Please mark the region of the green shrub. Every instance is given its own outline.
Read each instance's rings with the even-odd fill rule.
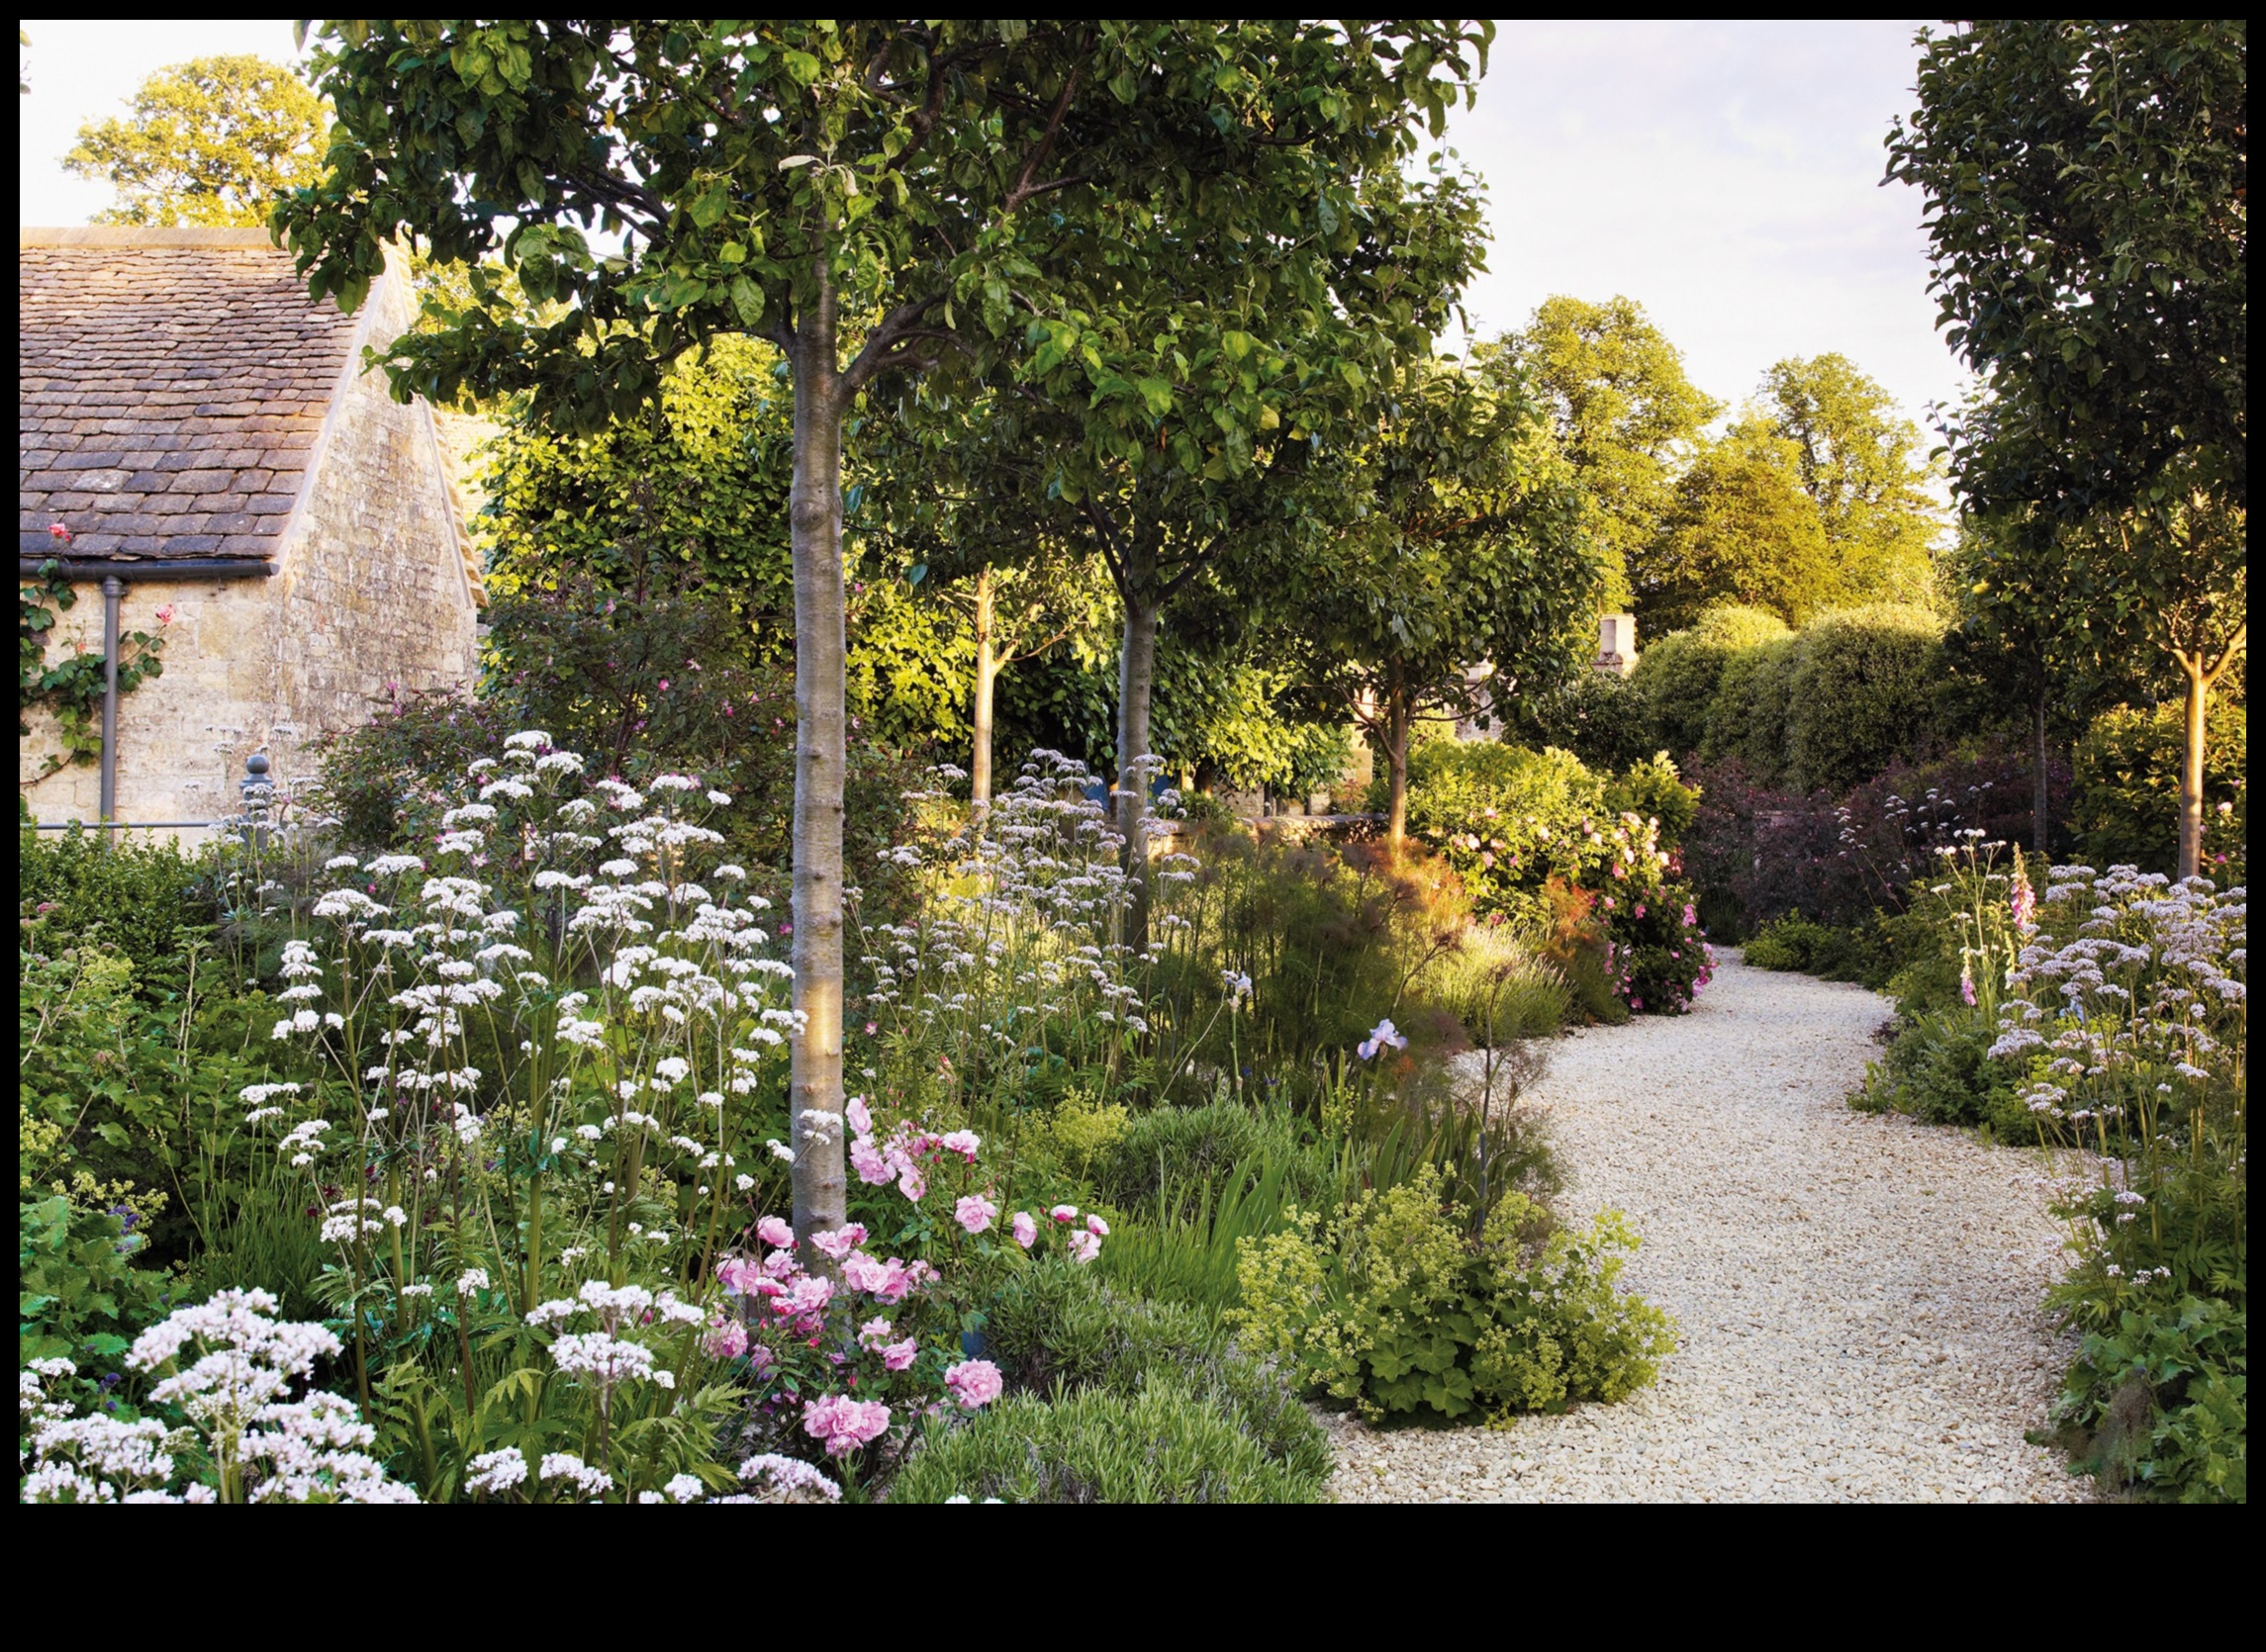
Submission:
[[[1824,614],[1804,627],[1798,639],[1785,723],[1785,770],[1799,788],[1840,795],[1884,770],[1895,760],[1918,758],[1933,738],[1933,699],[1942,673],[1942,622],[1926,609],[1892,604],[1878,604]]]
[[[1319,1392],[1356,1405],[1369,1418],[1420,1411],[1454,1419],[1477,1411],[1494,1418],[1585,1401],[1615,1402],[1655,1379],[1658,1359],[1674,1348],[1672,1324],[1661,1311],[1616,1288],[1626,1255],[1639,1242],[1618,1213],[1603,1212],[1588,1229],[1547,1228],[1543,1208],[1522,1194],[1506,1194],[1475,1239],[1466,1206],[1443,1203],[1441,1178],[1428,1167],[1398,1186],[1367,1195],[1334,1221],[1308,1215],[1280,1234],[1247,1242],[1242,1272],[1245,1307],[1229,1317],[1251,1350],[1283,1359]]]
[[[2121,1315],[2114,1331],[2087,1334],[2080,1358],[2067,1374],[2057,1417],[2073,1429],[2078,1463],[2116,1487],[2130,1487],[2145,1497],[2191,1503],[2246,1502],[2246,1308],[2242,1302],[2184,1295],[2172,1301],[2149,1301]]]
[[[1778,971],[1799,971],[1825,979],[1855,982],[1879,990],[1890,984],[1897,957],[1890,931],[1877,913],[1857,925],[1827,925],[1791,915],[1766,922],[1747,944],[1742,959],[1751,966]]]
[[[1293,1196],[1311,1201],[1329,1182],[1329,1164],[1321,1149],[1301,1143],[1297,1122],[1284,1107],[1256,1108],[1225,1095],[1197,1108],[1159,1106],[1134,1116],[1088,1167],[1088,1179],[1095,1201],[1133,1214],[1153,1215],[1164,1198],[1173,1217],[1192,1216],[1195,1201],[1212,1195],[1246,1167],[1262,1172],[1273,1165]]]
[[[1422,769],[1411,763],[1410,828],[1439,852],[1469,893],[1472,911],[1552,931],[1551,957],[1563,965],[1579,1001],[1590,965],[1574,962],[1574,952],[1588,948],[1612,994],[1632,1009],[1680,1014],[1707,977],[1708,965],[1691,890],[1681,882],[1671,822],[1693,819],[1698,794],[1683,786],[1664,754],[1643,762],[1613,782],[1591,773],[1565,751],[1476,743],[1428,751]],[[1658,805],[1644,814],[1615,803]]]
[[[122,1205],[112,1210],[86,1209],[59,1193],[43,1199],[27,1193],[20,1202],[20,1366],[41,1358],[67,1358],[82,1366],[116,1370],[133,1337],[163,1315],[160,1301],[167,1281],[161,1272],[135,1265],[144,1243],[135,1212]]]
[[[986,1311],[987,1352],[1014,1390],[1034,1398],[1100,1390],[1127,1399],[1161,1388],[1203,1402],[1257,1445],[1265,1459],[1291,1477],[1318,1486],[1330,1471],[1327,1445],[1287,1377],[1235,1351],[1216,1316],[1202,1309],[1148,1301],[1118,1289],[1090,1268],[1053,1259],[1014,1275]],[[1106,1258],[1123,1237],[1115,1233],[1102,1252]]]
[[[1629,813],[1658,821],[1661,838],[1678,843],[1697,819],[1700,796],[1698,789],[1684,781],[1665,751],[1630,763],[1621,774],[1608,780],[1605,788],[1605,807],[1614,814]]]
[[[1740,760],[1757,781],[1776,782],[1784,777],[1786,724],[1798,652],[1796,637],[1768,638],[1732,656],[1724,665],[1715,696],[1706,708],[1707,727],[1700,751],[1708,762]]]
[[[244,1155],[250,1147],[239,1089],[267,1077],[274,1004],[262,995],[236,996],[204,988],[219,971],[179,972],[184,988],[153,1004],[130,960],[115,950],[89,944],[48,956],[20,951],[20,1177],[25,1189],[67,1196],[80,1208],[132,1207],[154,1255],[169,1265],[187,1256],[194,1241],[247,1213]],[[255,1281],[282,1290],[283,1280]]]
[[[19,875],[20,917],[37,925],[26,942],[50,953],[84,942],[104,942],[119,950],[142,979],[175,977],[188,939],[214,922],[208,883],[199,865],[183,857],[171,841],[137,842],[124,833],[111,845],[81,830],[44,834],[27,829],[21,835]]]
[[[1639,761],[1657,746],[1652,702],[1633,678],[1611,671],[1593,670],[1579,673],[1563,692],[1552,701],[1537,728],[1543,744],[1565,748],[1594,770],[1617,770]]]
[[[1121,1503],[1308,1503],[1321,1501],[1321,1477],[1300,1475],[1275,1460],[1218,1406],[1167,1385],[1152,1385],[1130,1395],[1095,1389],[1044,1399],[1024,1394],[1001,1400],[962,1424],[934,1425],[889,1491],[891,1503],[941,1503],[953,1500],[1077,1504]]]
[[[2173,872],[2177,867],[2180,781],[2184,750],[2184,705],[2176,701],[2148,710],[2120,705],[2097,717],[2077,744],[2075,821],[2079,857],[2098,868],[2126,863],[2147,872]],[[2208,709],[2205,779],[2206,857],[2244,857],[2246,842],[2246,716],[2244,704],[2223,693],[2215,696]]]
[[[1829,931],[1827,927],[1794,917],[1786,917],[1764,924],[1743,949],[1743,961],[1750,966],[1776,971],[1808,972]]]
[[[1735,604],[1708,609],[1691,628],[1662,636],[1641,652],[1639,663],[1629,682],[1643,694],[1654,742],[1683,757],[1702,751],[1705,744],[1710,710],[1725,672],[1735,657],[1763,643],[1791,635],[1783,621],[1767,611]]]
[[[2004,1139],[2027,1145],[2037,1142],[2036,1126],[2017,1097],[2011,1079],[1987,1055],[1997,1036],[1989,1022],[1975,1010],[1955,1009],[1907,1017],[1895,1033],[1880,1061],[1869,1063],[1858,1105],[1866,1111],[1898,1111],[1926,1123],[1963,1126],[1990,1125]]]

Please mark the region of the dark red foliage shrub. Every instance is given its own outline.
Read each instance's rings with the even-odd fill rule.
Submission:
[[[1689,777],[1703,789],[1697,817],[1683,845],[1685,870],[1702,890],[1704,915],[1712,928],[1745,936],[1772,919],[1792,914],[1835,925],[1857,924],[1875,909],[1902,910],[1906,888],[1932,866],[1936,849],[1957,846],[1970,831],[1992,840],[2029,845],[2032,831],[2032,768],[2023,753],[1994,747],[1975,756],[1894,767],[1838,800],[1821,791],[1806,796],[1755,783],[1738,761],[1719,763]],[[2056,758],[2048,770],[2049,809],[2055,822],[2067,821],[2071,789],[2068,766]]]

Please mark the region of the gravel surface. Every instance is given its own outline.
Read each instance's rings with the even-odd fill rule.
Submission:
[[[2024,1431],[2043,1423],[2068,1353],[2039,1307],[2063,1260],[2059,1228],[2044,1211],[2035,1156],[1898,1118],[1857,1114],[1845,1106],[1891,1006],[1865,989],[1745,967],[1729,953],[1695,1013],[1564,1038],[1530,1099],[1548,1113],[1560,1162],[1573,1178],[1561,1207],[1569,1216],[1617,1206],[1646,1240],[1623,1280],[1677,1318],[1680,1350],[1664,1362],[1659,1383],[1621,1405],[1519,1420],[1508,1428],[1369,1428],[1347,1415],[1327,1419],[1339,1454],[1332,1488],[1340,1501],[2084,1501],[2089,1483],[2067,1475],[2058,1451],[2026,1443]]]

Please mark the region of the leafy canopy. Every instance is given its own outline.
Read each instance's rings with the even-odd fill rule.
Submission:
[[[1972,22],[1939,39],[1924,34],[1918,109],[1891,134],[1889,174],[1925,191],[1941,326],[1998,400],[1988,426],[1958,431],[1952,461],[1961,489],[1986,512],[2028,503],[2065,520],[2131,503],[2177,454],[2199,455],[2218,486],[2243,497],[2246,461],[2246,24],[2244,20],[2020,20]]]
[[[264,227],[279,194],[311,184],[321,171],[330,121],[322,101],[293,70],[250,54],[201,57],[159,70],[145,80],[131,102],[131,115],[84,125],[62,163],[67,171],[112,182],[120,204],[97,215],[98,222],[148,227]]]
[[[1585,623],[1601,578],[1582,490],[1508,352],[1482,350],[1472,364],[1437,361],[1394,403],[1355,472],[1361,507],[1326,558],[1310,558],[1294,578],[1293,626],[1309,643],[1307,675],[1324,694],[1351,706],[1398,701],[1403,711],[1461,714],[1471,710],[1479,687],[1466,668],[1492,664],[1486,691],[1499,703],[1553,690],[1594,646]]]
[[[1623,297],[1592,303],[1560,295],[1548,299],[1511,342],[1530,383],[1548,412],[1563,451],[1581,473],[1599,513],[1596,534],[1608,560],[1608,603],[1628,601],[1628,566],[1655,533],[1677,466],[1705,425],[1722,408],[1689,382],[1679,353],[1634,301]]]
[[[1410,110],[1439,130],[1491,33],[1487,26],[1442,23],[838,21],[723,23],[514,19],[470,24],[402,20],[325,24],[316,65],[347,135],[322,184],[287,201],[275,221],[309,272],[313,292],[357,304],[395,234],[413,233],[440,260],[472,264],[498,253],[531,302],[565,307],[545,321],[498,303],[467,308],[447,329],[399,339],[386,357],[397,390],[443,402],[525,389],[546,423],[588,429],[651,401],[664,362],[723,332],[757,332],[779,339],[821,292],[837,296],[845,317],[879,317],[845,375],[853,391],[888,367],[932,367],[956,343],[976,366],[1028,340],[1050,367],[1078,309],[1108,315],[1112,266],[1091,256],[1164,220],[1207,256],[1280,239],[1346,244],[1358,233],[1350,192],[1364,164],[1387,164],[1407,147]],[[1150,376],[1097,378],[1087,394],[1152,418],[1171,393]],[[1063,303],[1060,285],[1083,272],[1087,303]]]
[[[1707,607],[1729,603],[1763,608],[1795,626],[1839,597],[1841,580],[1818,505],[1801,486],[1800,448],[1758,420],[1747,420],[1704,447],[1674,484],[1661,512],[1657,535],[1640,551],[1632,566],[1641,633],[1659,634],[1690,626]]]
[[[1773,433],[1793,443],[1801,487],[1818,508],[1826,538],[1833,551],[1844,597],[1855,598],[1923,599],[1932,582],[1931,557],[1942,514],[1924,490],[1930,474],[1917,425],[1899,414],[1887,391],[1841,354],[1830,353],[1812,358],[1790,358],[1774,365],[1764,379],[1764,407]]]

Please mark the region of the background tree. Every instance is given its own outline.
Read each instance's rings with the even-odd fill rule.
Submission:
[[[96,215],[98,222],[125,225],[188,227],[264,227],[279,194],[311,184],[321,172],[330,123],[323,101],[294,70],[249,54],[202,57],[160,70],[145,80],[131,102],[131,115],[84,125],[62,164],[70,173],[108,180],[118,191],[119,205]]]
[[[1580,473],[1600,518],[1595,531],[1608,576],[1599,597],[1604,605],[1624,605],[1632,598],[1631,566],[1657,536],[1679,464],[1722,406],[1689,383],[1680,353],[1630,299],[1618,296],[1599,305],[1558,295],[1541,304],[1528,325],[1509,340],[1536,394],[1548,411],[1562,449]]]
[[[445,262],[501,257],[530,304],[564,303],[555,320],[484,307],[444,330],[404,334],[385,358],[397,394],[444,401],[522,390],[546,423],[588,430],[653,401],[666,363],[721,332],[756,333],[780,347],[794,383],[792,519],[799,723],[794,879],[796,1229],[804,1237],[842,1222],[842,832],[845,709],[841,433],[859,399],[886,373],[921,374],[958,347],[976,368],[1059,343],[1054,326],[1119,337],[1109,257],[1129,227],[1169,222],[1201,256],[1307,232],[1348,244],[1364,170],[1398,161],[1415,112],[1440,130],[1451,98],[1480,68],[1488,25],[856,20],[716,25],[597,20],[327,23],[315,69],[343,129],[321,184],[288,198],[275,217],[320,297],[357,306],[397,235],[415,236]],[[1153,410],[1159,388],[1117,376],[1087,386],[1094,404]],[[590,230],[621,235],[619,251],[599,254]]]
[[[485,460],[486,502],[478,523],[489,552],[491,582],[499,593],[553,588],[565,577],[586,576],[615,585],[656,557],[694,570],[743,616],[749,644],[764,656],[785,660],[792,646],[792,554],[786,517],[793,466],[792,401],[776,348],[763,341],[728,335],[713,340],[704,360],[681,359],[664,370],[652,402],[591,433],[561,432],[533,416],[521,399],[504,409]]]
[[[1762,401],[1773,433],[1794,443],[1801,486],[1816,505],[1844,599],[1928,602],[1934,596],[1932,551],[1942,526],[1942,512],[1924,489],[1930,473],[1916,424],[1899,414],[1888,392],[1838,352],[1807,358],[1789,358],[1774,365],[1764,378]]]
[[[1630,567],[1640,633],[1656,635],[1685,628],[1711,605],[1738,604],[1763,609],[1795,626],[1842,597],[1842,582],[1818,505],[1802,487],[1801,448],[1756,417],[1737,425],[1722,438],[1704,445],[1668,491],[1654,534],[1633,556]]]
[[[2200,864],[2206,700],[2219,676],[2240,655],[2246,635],[2239,562],[2224,554],[2246,499],[2246,24],[2239,20],[2002,20],[1970,24],[1941,39],[1924,35],[1917,110],[1891,134],[1889,174],[1925,191],[1941,325],[1989,391],[1989,418],[1952,429],[1952,477],[1985,519],[2030,510],[2048,516],[2083,561],[2084,596],[2104,622],[2121,626],[2133,615],[2185,615],[2162,639],[2187,681],[2191,750],[2183,767],[2181,873]]]
[[[982,422],[938,421],[947,441],[974,444],[954,461],[991,503],[983,516],[961,518],[994,560],[1026,555],[1047,537],[1088,545],[1108,573],[1122,615],[1117,700],[1118,812],[1129,865],[1141,864],[1146,786],[1126,782],[1153,755],[1152,721],[1160,636],[1168,606],[1200,588],[1216,602],[1246,603],[1311,537],[1330,502],[1304,484],[1326,443],[1350,436],[1412,357],[1425,358],[1478,256],[1478,199],[1458,175],[1403,180],[1394,151],[1386,147],[1327,216],[1285,199],[1281,234],[1254,241],[1239,258],[1217,258],[1169,219],[1126,215],[1075,258],[1100,303],[1034,325],[1029,368]]]
[[[1408,737],[1418,718],[1470,716],[1487,699],[1499,711],[1553,689],[1587,662],[1595,645],[1586,625],[1602,576],[1587,534],[1588,503],[1508,355],[1495,354],[1472,366],[1434,363],[1393,407],[1375,443],[1360,456],[1360,510],[1323,555],[1300,561],[1288,610],[1288,626],[1309,645],[1307,679],[1314,691],[1347,708],[1387,763],[1387,839],[1397,846],[1406,834]]]

